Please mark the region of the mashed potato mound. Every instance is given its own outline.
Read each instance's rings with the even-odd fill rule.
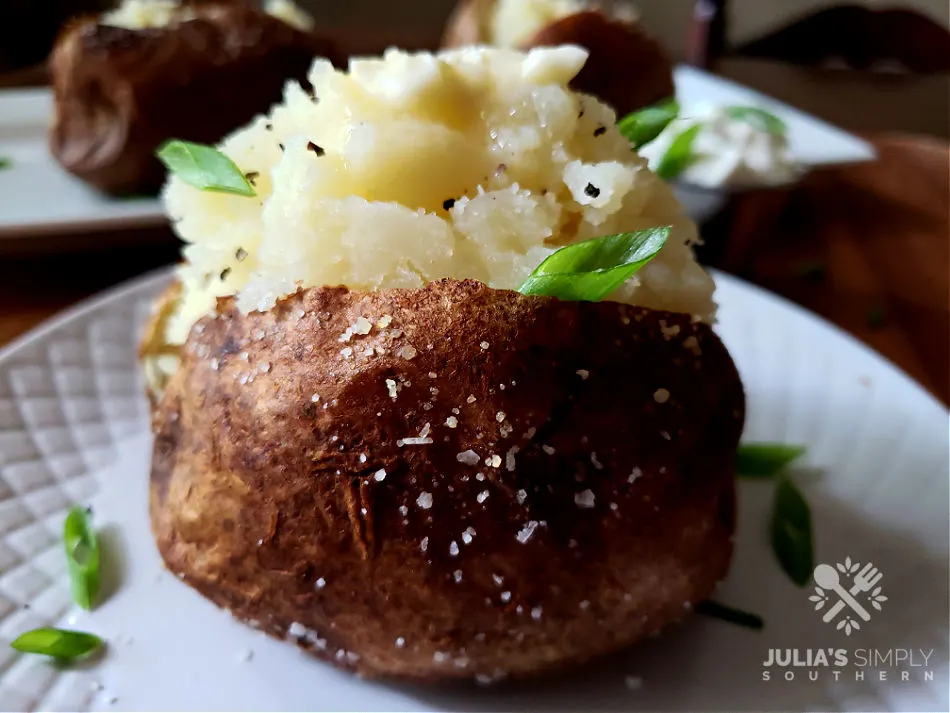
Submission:
[[[683,212],[668,186],[652,172],[615,127],[615,113],[596,99],[567,88],[587,57],[583,48],[566,46],[522,51],[481,47],[413,54],[391,49],[381,58],[351,59],[348,73],[334,69],[328,61],[316,60],[310,72],[313,96],[294,81],[287,85],[283,102],[218,145],[255,184],[256,198],[201,191],[172,176],[163,193],[168,212],[186,245],[180,273],[184,298],[167,326],[169,343],[182,344],[196,320],[213,310],[216,296],[235,295],[242,311],[265,310],[300,287],[340,284],[359,289],[419,287],[442,277],[474,278],[496,288],[517,289],[535,267],[560,246],[597,236],[663,225],[672,226],[672,236],[658,256],[610,297],[617,301],[692,314],[705,321],[714,318],[713,281],[693,258],[696,227]]]

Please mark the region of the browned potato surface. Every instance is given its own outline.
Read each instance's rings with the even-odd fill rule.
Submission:
[[[587,63],[571,85],[575,90],[596,96],[614,108],[618,117],[673,96],[675,92],[672,63],[659,43],[635,23],[609,16],[600,10],[588,10],[569,15],[548,25],[520,44],[519,49],[526,50],[534,47],[573,44],[586,48],[589,52]],[[454,47],[493,42],[485,22],[494,4],[495,0],[462,0],[448,20],[442,39],[443,47]]]
[[[610,303],[574,303],[491,289],[478,282],[444,279],[423,288],[360,292],[340,287],[310,288],[284,300],[272,311],[243,315],[227,300],[219,301],[219,314],[196,324],[156,410],[150,510],[155,539],[169,570],[239,619],[363,675],[416,679],[517,677],[571,665],[624,647],[687,615],[693,604],[707,597],[729,568],[734,528],[733,461],[744,418],[744,393],[732,359],[712,329],[685,316]]]
[[[279,101],[287,79],[303,80],[315,56],[326,56],[338,64],[343,61],[331,41],[300,31],[256,9],[240,5],[212,3],[196,7],[196,18],[163,28],[131,29],[101,25],[95,17],[83,18],[66,29],[56,43],[50,62],[56,112],[49,136],[51,152],[66,169],[106,193],[118,195],[156,193],[166,174],[153,152],[165,139],[176,138],[212,144]]]

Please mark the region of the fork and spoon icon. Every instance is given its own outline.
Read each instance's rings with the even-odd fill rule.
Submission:
[[[855,599],[855,595],[870,591],[881,579],[884,575],[872,564],[868,562],[854,578],[850,590],[844,589],[840,583],[839,573],[834,567],[826,564],[819,564],[814,571],[814,580],[818,586],[835,592],[840,600],[823,615],[823,621],[827,623],[833,620],[846,605],[865,621],[869,621],[871,617],[870,613]]]

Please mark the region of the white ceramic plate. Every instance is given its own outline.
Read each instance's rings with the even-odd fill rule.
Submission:
[[[66,232],[88,231],[162,224],[166,219],[159,200],[146,198],[118,199],[105,196],[70,174],[57,163],[49,151],[47,134],[52,115],[52,96],[49,88],[0,91],[0,156],[13,162],[11,167],[0,171],[0,240],[44,235]]]
[[[758,632],[697,616],[631,652],[559,679],[492,688],[418,688],[363,682],[233,621],[163,570],[148,530],[146,497],[151,442],[135,355],[137,335],[151,299],[168,281],[165,273],[132,283],[71,311],[0,352],[0,708],[7,710],[230,710],[463,711],[777,710],[948,711],[948,412],[901,372],[841,332],[789,303],[720,274],[721,332],[739,365],[749,397],[748,439],[804,443],[810,450],[796,478],[813,507],[818,563],[873,563],[884,575],[879,584],[887,600],[850,634],[822,621],[809,598],[815,590],[795,588],[777,568],[765,534],[772,484],[744,481],[740,493],[740,521],[734,565],[716,599],[763,615],[767,626]],[[72,503],[91,504],[103,530],[107,601],[91,615],[71,607],[59,534],[66,509]],[[78,669],[61,671],[40,658],[16,654],[5,645],[24,630],[51,623],[97,632],[110,642],[105,659]],[[793,667],[791,683],[777,670],[763,682],[763,664],[772,649],[844,650],[849,662],[836,668]],[[891,661],[865,669],[860,665],[873,649]],[[914,651],[914,660],[895,663],[894,650]],[[625,685],[628,675],[643,681],[638,691]]]
[[[64,232],[88,231],[161,224],[167,220],[157,199],[117,199],[104,196],[62,169],[48,151],[47,132],[52,114],[52,98],[48,89],[0,90],[0,156],[12,159],[12,167],[0,172],[0,240],[29,237],[36,238]],[[679,66],[674,75],[677,94],[684,107],[705,101],[754,104],[769,108],[787,120],[793,156],[808,167],[873,160],[875,151],[869,144],[818,119],[742,86],[690,67]],[[713,196],[680,196],[695,219],[702,220],[722,203],[723,198],[717,194]]]

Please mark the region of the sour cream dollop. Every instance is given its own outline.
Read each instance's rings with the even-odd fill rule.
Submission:
[[[676,180],[707,188],[776,186],[792,182],[800,176],[802,168],[791,156],[788,139],[784,132],[770,131],[756,122],[734,116],[725,105],[704,104],[682,109],[679,117],[670,123],[657,138],[640,149],[639,154],[647,159],[652,170],[656,169],[676,138],[698,124],[700,128],[692,144],[693,160],[685,170],[677,176]]]

